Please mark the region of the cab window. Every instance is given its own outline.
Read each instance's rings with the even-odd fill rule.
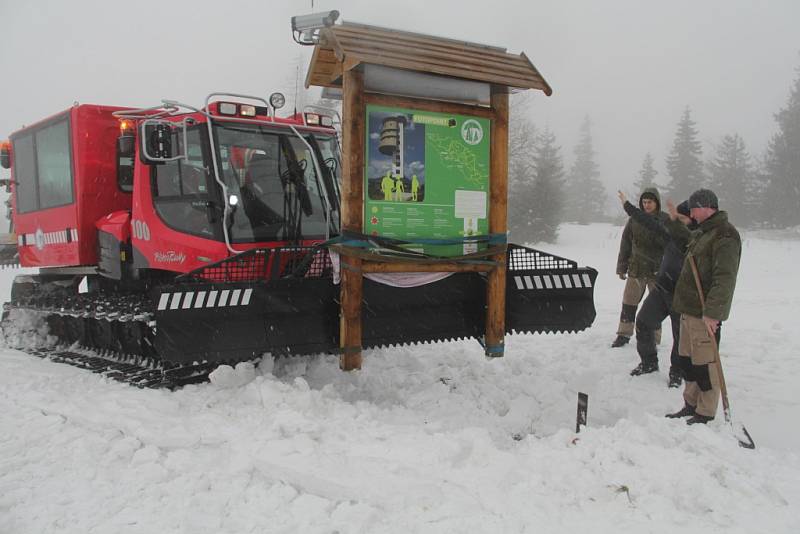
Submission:
[[[69,204],[73,201],[72,188],[72,168],[71,164],[68,122],[65,120],[38,131],[35,136],[37,163],[40,209],[49,208]]]
[[[72,165],[68,117],[40,128],[34,132],[13,139],[14,147],[14,174],[16,183],[17,209],[21,213],[67,205],[73,202]]]
[[[38,208],[38,202],[36,188],[36,163],[35,152],[33,142],[33,135],[28,135],[14,140],[13,150],[14,156],[14,171],[16,202],[17,209],[19,213],[23,213],[33,211]]]
[[[165,223],[176,230],[213,239],[213,227],[209,219],[209,198],[207,174],[204,164],[199,130],[196,128],[188,132],[188,145],[186,149],[187,159],[182,159],[155,166],[152,186],[155,209]],[[173,145],[177,146],[177,135]]]

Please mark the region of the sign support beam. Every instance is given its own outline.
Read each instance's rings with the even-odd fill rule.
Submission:
[[[490,196],[489,229],[490,234],[507,234],[508,164],[508,141],[509,99],[507,91],[504,87],[492,86],[491,107],[494,112],[494,119],[491,123],[490,154]],[[488,274],[487,287],[487,298],[485,348],[487,357],[503,357],[504,347],[506,292],[506,270],[507,252],[491,257],[498,265]]]
[[[363,182],[365,146],[365,119],[364,84],[363,73],[358,68],[344,71],[343,78],[342,171],[344,184],[341,202],[342,229],[362,233],[364,204]],[[361,270],[362,259],[356,257],[341,255],[340,319],[340,369],[347,371],[360,369],[362,364],[361,344],[362,340],[362,322],[361,305],[363,297],[363,276]]]

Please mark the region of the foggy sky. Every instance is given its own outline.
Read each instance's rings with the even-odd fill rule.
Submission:
[[[646,151],[652,152],[661,183],[667,181],[664,161],[684,107],[690,106],[704,145],[705,158],[724,134],[740,133],[752,155],[760,155],[775,129],[773,114],[784,105],[800,64],[800,3],[795,0],[746,1],[740,0],[669,1],[621,0],[589,1],[494,0],[490,2],[414,0],[391,1],[315,0],[315,11],[339,9],[342,19],[506,47],[515,54],[524,51],[554,89],[552,97],[534,94],[531,117],[538,126],[548,125],[555,133],[569,167],[583,116],[590,115],[601,176],[611,195],[619,186],[630,190]],[[311,1],[169,1],[137,0],[133,2],[77,0],[24,2],[0,0],[0,103],[0,140],[20,127],[70,107],[74,102],[147,107],[168,98],[200,106],[209,92],[220,91],[264,95],[280,89],[292,98],[297,64],[303,80],[311,48],[294,44],[290,31],[290,16],[311,12]]]

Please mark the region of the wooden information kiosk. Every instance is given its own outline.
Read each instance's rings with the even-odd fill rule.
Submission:
[[[346,23],[321,29],[306,78],[306,86],[320,86],[341,91],[343,103],[342,130],[342,231],[407,238],[453,237],[485,234],[504,237],[507,231],[509,91],[537,89],[550,96],[551,88],[524,54],[513,55],[500,48],[358,24]],[[484,344],[487,356],[503,356],[505,324],[506,253],[498,250],[484,263],[439,260],[429,263],[407,262],[384,258],[379,260],[348,253],[345,246],[341,251],[340,367],[345,371],[361,368],[363,273],[438,272],[482,271],[487,273],[486,320]],[[418,176],[403,158],[421,146],[427,146],[431,156]],[[379,161],[391,170],[373,177],[371,164]],[[460,250],[466,254],[474,245],[465,242]],[[446,196],[451,199],[446,203],[432,202]],[[439,171],[440,180],[433,180],[433,173]]]

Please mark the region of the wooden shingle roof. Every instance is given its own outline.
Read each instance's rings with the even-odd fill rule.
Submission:
[[[352,23],[345,23],[320,30],[320,44],[316,45],[306,79],[306,86],[316,86],[340,88],[342,73],[361,64],[371,64],[487,83],[517,89],[538,89],[550,96],[552,89],[525,54],[514,55],[501,48],[378,27]]]

